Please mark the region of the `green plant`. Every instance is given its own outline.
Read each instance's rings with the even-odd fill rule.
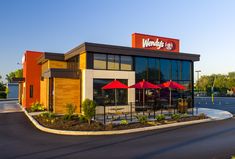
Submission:
[[[143,124],[146,124],[147,122],[147,116],[143,115],[137,115],[136,117],[139,122]]]
[[[77,108],[77,106],[71,103],[67,103],[69,104],[66,104],[66,108],[67,112],[64,116],[63,119],[67,120],[71,120]]]
[[[82,104],[82,108],[84,113],[85,118],[88,120],[89,126],[91,122],[91,119],[95,116],[96,108],[96,104],[93,100],[87,99],[85,99]]]
[[[34,112],[38,111],[42,111],[46,110],[44,106],[38,102],[36,102],[32,104],[30,108],[31,111]]]
[[[163,114],[159,114],[154,118],[158,121],[166,120],[165,119],[165,115]]]
[[[84,115],[80,115],[79,117],[79,121],[82,123],[87,121],[86,117]]]
[[[171,119],[176,120],[180,119],[181,115],[179,114],[172,114],[171,117]]]
[[[206,117],[207,116],[203,113],[201,113],[198,115],[200,119],[205,119]]]
[[[128,121],[124,119],[120,121],[120,124],[123,125],[128,125]]]
[[[190,116],[186,113],[185,113],[183,114],[182,114],[180,118],[186,118]]]
[[[54,113],[50,112],[45,112],[40,114],[41,117],[50,118],[54,118],[56,115]]]

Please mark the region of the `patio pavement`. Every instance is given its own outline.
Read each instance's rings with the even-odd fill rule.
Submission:
[[[217,120],[221,120],[228,119],[233,117],[233,113],[232,115],[230,112],[222,110],[215,109],[203,108],[195,108],[194,110],[195,114],[199,113],[197,114],[203,113],[205,114],[212,119]]]

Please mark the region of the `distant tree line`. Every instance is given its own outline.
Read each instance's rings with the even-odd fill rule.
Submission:
[[[235,87],[235,72],[231,72],[226,75],[219,74],[205,75],[201,76],[199,80],[196,83],[195,88],[195,92],[206,92],[207,95],[211,95],[212,91],[217,93],[217,95],[224,96],[229,95],[229,91],[230,93]],[[230,95],[232,95],[231,93]]]

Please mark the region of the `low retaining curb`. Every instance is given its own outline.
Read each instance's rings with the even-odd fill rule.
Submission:
[[[160,129],[172,127],[188,125],[196,124],[201,123],[212,121],[212,119],[208,119],[196,120],[192,121],[184,122],[169,124],[154,126],[147,127],[141,128],[132,129],[124,130],[104,131],[75,131],[63,130],[59,130],[48,128],[45,127],[41,125],[23,108],[22,108],[24,112],[29,119],[34,125],[36,127],[40,130],[45,132],[62,135],[93,135],[91,136],[100,135],[116,135],[133,133],[147,131]]]

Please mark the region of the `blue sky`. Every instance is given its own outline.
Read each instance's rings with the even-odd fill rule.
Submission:
[[[29,50],[55,52],[64,53],[85,41],[127,46],[131,46],[131,34],[136,32],[175,38],[180,39],[181,47],[181,52],[201,54],[201,62],[195,63],[195,70],[201,69],[203,74],[221,73],[224,74],[235,70],[234,58],[235,48],[235,0],[229,0],[224,1],[218,0],[177,0],[169,0],[165,1],[161,0],[82,0],[0,0],[0,75],[4,76],[7,73],[21,67],[22,66],[16,64],[21,61],[22,55],[25,50]]]

